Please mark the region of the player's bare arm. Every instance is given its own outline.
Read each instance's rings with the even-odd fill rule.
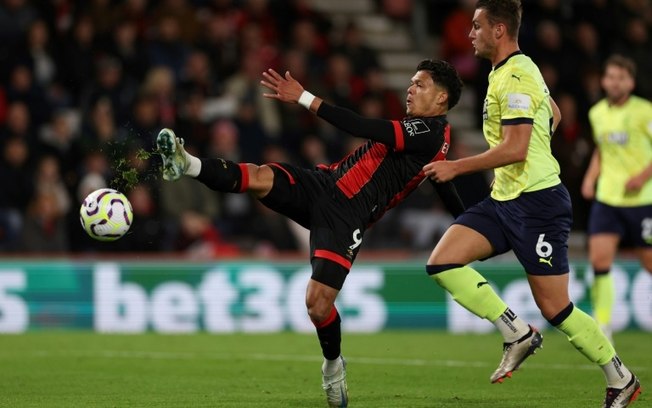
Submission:
[[[596,148],[593,153],[589,166],[585,174],[581,188],[581,192],[583,197],[588,200],[594,199],[595,195],[595,188],[598,177],[600,173],[600,154],[598,149]]]
[[[433,162],[425,165],[423,169],[426,175],[436,182],[444,182],[449,181],[458,176],[496,168],[523,161],[526,159],[532,130],[532,124],[520,124],[516,125],[503,126],[503,142],[496,146],[480,154],[455,160]]]
[[[554,134],[554,132],[557,128],[562,118],[561,116],[561,112],[558,106],[552,97],[549,98],[553,114],[553,121],[552,125],[551,130]]]

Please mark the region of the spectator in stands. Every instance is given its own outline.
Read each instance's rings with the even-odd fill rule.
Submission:
[[[5,79],[8,73],[7,68],[11,66],[10,62],[13,56],[12,52],[14,47],[20,40],[32,22],[38,18],[38,10],[27,0],[9,0],[4,2],[0,8],[0,78]]]
[[[60,206],[54,191],[44,191],[36,191],[27,208],[21,232],[20,244],[19,251],[53,253],[68,251],[69,247],[67,228],[65,218],[65,214]]]
[[[153,146],[152,138],[160,124],[158,106],[158,102],[155,96],[146,93],[141,91],[136,97],[133,103],[131,113],[131,117],[128,123],[129,135],[132,142],[136,143],[146,150],[150,151]]]
[[[315,77],[320,78],[324,75],[327,69],[327,60],[330,54],[330,44],[324,37],[320,36],[314,22],[307,19],[300,19],[292,27],[292,32],[291,41],[288,45],[288,48],[295,49],[303,53],[308,71],[310,75]]]
[[[29,108],[32,125],[37,128],[49,120],[51,112],[51,107],[48,101],[44,88],[34,81],[33,72],[27,64],[19,61],[13,68],[10,73],[10,78],[6,88],[7,101],[10,103],[18,101],[25,103]]]
[[[173,71],[175,82],[181,78],[182,71],[190,52],[191,48],[189,44],[182,40],[180,22],[175,18],[168,15],[162,15],[156,24],[154,38],[148,41],[146,48],[147,52],[147,56],[152,66],[165,66]]]
[[[227,9],[218,11],[213,11],[206,17],[198,43],[197,48],[201,50],[210,58],[212,67],[218,84],[221,85],[224,80],[237,71],[239,60],[239,38],[237,34],[234,15],[238,13],[234,9],[228,8]]]
[[[70,111],[58,111],[53,115],[51,120],[47,125],[43,127],[39,135],[42,146],[42,153],[52,155],[56,157],[61,166],[61,171],[65,179],[75,179],[75,175],[77,171],[77,167],[82,160],[83,154],[79,137],[79,130],[75,113]]]
[[[387,87],[384,72],[379,68],[370,68],[364,77],[365,83],[365,88],[364,98],[375,98],[381,103],[381,117],[396,119],[401,119],[404,115],[403,104],[396,91]]]
[[[468,40],[468,33],[470,22],[472,19],[476,1],[474,0],[460,0],[458,6],[446,16],[442,26],[442,51],[442,58],[450,62],[458,71],[462,79],[466,82],[471,82],[475,80],[478,74],[478,70],[479,60],[472,54],[473,46]]]
[[[163,125],[175,123],[176,115],[176,103],[177,83],[173,71],[170,67],[163,65],[159,65],[151,68],[147,73],[143,84],[140,91],[149,97],[154,104],[155,113],[158,120]]]
[[[338,45],[334,47],[334,51],[345,56],[350,60],[354,75],[364,78],[370,70],[377,70],[380,66],[379,59],[377,51],[367,45],[364,41],[363,35],[359,27],[354,21],[349,21],[344,28],[341,40]]]
[[[0,184],[3,190],[0,196],[0,248],[11,250],[18,248],[18,238],[23,227],[23,220],[24,212],[33,193],[33,184],[30,163],[30,149],[26,140],[16,136],[3,140],[2,156],[0,162]]]
[[[112,31],[112,35],[107,48],[109,54],[114,56],[118,59],[123,70],[123,75],[127,81],[141,81],[144,77],[149,65],[146,55],[144,41],[138,36],[138,27],[136,21],[128,19],[121,19],[116,21],[116,26]]]
[[[159,188],[160,193],[161,219],[165,233],[162,245],[164,249],[170,250],[177,249],[184,249],[191,243],[180,244],[177,240],[178,235],[184,233],[183,228],[189,228],[184,232],[190,236],[186,239],[193,241],[201,234],[193,232],[197,229],[192,227],[201,219],[201,224],[211,224],[220,216],[221,208],[217,194],[204,186],[190,182],[176,183],[160,183]],[[184,223],[191,225],[185,227]],[[189,219],[183,220],[184,216]]]
[[[197,11],[195,7],[191,6],[187,0],[161,0],[155,4],[151,13],[154,21],[156,23],[163,19],[170,18],[174,19],[179,30],[179,36],[182,41],[187,44],[193,44],[197,39],[200,27],[197,16]]]
[[[277,138],[281,130],[281,124],[279,110],[276,104],[270,103],[261,95],[259,82],[260,74],[264,69],[264,56],[254,52],[248,52],[242,57],[240,70],[225,82],[225,94],[238,101],[237,123],[244,140],[247,140],[246,147],[258,150],[268,143]],[[256,156],[253,160],[260,159]]]
[[[652,70],[652,38],[650,38],[650,30],[652,27],[652,23],[646,23],[643,16],[634,16],[627,20],[625,26],[622,39],[615,44],[614,51],[633,59],[638,67],[636,81],[638,94],[647,98],[652,98],[652,77],[649,75]]]
[[[82,119],[82,135],[80,142],[82,150],[86,152],[104,147],[111,144],[122,143],[128,138],[127,130],[123,127],[118,128],[113,112],[113,106],[109,99],[105,98],[100,98],[90,107],[90,111],[85,114]]]
[[[92,79],[89,79],[81,94],[81,106],[84,113],[88,109],[95,104],[98,99],[108,99],[111,104],[113,113],[118,123],[124,123],[128,118],[130,102],[133,100],[138,88],[138,83],[133,79],[124,75],[123,67],[118,59],[112,56],[105,55],[98,59],[96,63],[96,72]]]
[[[163,227],[157,209],[155,198],[152,193],[151,188],[146,184],[141,183],[128,190],[127,197],[132,206],[133,211],[134,221],[128,233],[117,242],[121,250],[132,252],[148,252],[160,250],[162,242],[160,238],[163,234]]]
[[[196,259],[213,259],[219,256],[236,256],[240,254],[239,248],[234,244],[225,240],[217,229],[213,224],[210,218],[202,214],[191,211],[184,211],[180,216],[180,232],[175,243],[174,249],[184,252],[191,258]]]
[[[320,125],[316,117],[297,105],[285,104],[281,104],[278,108],[281,122],[282,136],[278,142],[282,144],[290,153],[296,156],[300,155],[299,150],[305,135],[318,133]],[[289,48],[283,52],[281,65],[283,66],[283,70],[289,70],[297,80],[304,84],[311,89],[319,90],[320,95],[326,92],[321,86],[321,77],[316,76],[314,72],[311,72],[307,64],[307,56],[304,51],[294,48]]]
[[[55,156],[45,155],[40,158],[37,164],[36,171],[34,175],[35,190],[37,194],[42,193],[46,193],[51,194],[56,201],[56,206],[59,210],[61,214],[67,214],[71,209],[71,199],[68,187],[63,181],[60,169],[60,164],[58,160]]]
[[[186,145],[191,145],[197,148],[198,151],[205,152],[209,140],[210,130],[210,126],[204,112],[204,107],[206,103],[206,98],[202,91],[198,90],[193,90],[181,99],[179,108],[177,111],[176,126],[180,129],[184,129],[186,137]]]
[[[590,161],[593,148],[593,144],[590,127],[587,122],[579,117],[578,108],[575,98],[570,93],[560,93],[555,97],[563,119],[556,130],[551,141],[551,149],[560,166],[563,170],[560,175],[562,181],[569,191],[573,205],[573,222],[572,229],[577,230],[586,230],[587,216],[589,209],[588,203],[581,195],[582,180]]]
[[[9,103],[7,110],[6,120],[3,126],[0,127],[0,144],[1,144],[13,137],[18,137],[23,139],[35,149],[37,142],[37,135],[31,120],[31,116],[29,108],[24,102],[20,101]]]
[[[95,63],[96,52],[97,54],[95,31],[91,18],[87,15],[81,14],[76,19],[72,28],[72,32],[66,33],[64,39],[61,43],[60,55],[58,62],[59,71],[63,85],[70,91],[73,100],[76,105],[81,106],[80,94],[90,80],[95,77],[96,68]]]
[[[21,58],[25,60],[32,69],[35,83],[47,90],[56,77],[57,73],[56,59],[54,53],[53,47],[50,41],[48,27],[43,19],[37,19],[30,25],[26,35],[26,40],[16,51],[24,54]]]

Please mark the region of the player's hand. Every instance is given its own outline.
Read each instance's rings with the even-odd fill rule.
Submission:
[[[304,90],[303,86],[296,80],[292,77],[289,71],[285,71],[285,76],[282,76],[273,69],[268,69],[267,71],[262,73],[264,79],[260,83],[273,93],[263,93],[264,97],[278,100],[290,103],[297,103]]]
[[[433,162],[426,164],[423,168],[425,175],[434,181],[439,183],[446,182],[451,180],[457,176],[456,167],[455,161],[439,161]]]
[[[638,192],[643,187],[647,180],[646,179],[643,175],[639,175],[629,179],[625,185],[625,189],[626,193],[633,194]]]
[[[594,199],[595,195],[595,181],[591,182],[586,180],[583,181],[581,188],[581,193],[583,198],[590,201]]]

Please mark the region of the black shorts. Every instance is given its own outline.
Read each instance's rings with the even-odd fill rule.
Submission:
[[[339,290],[342,286],[359,250],[367,224],[363,217],[355,209],[352,202],[338,189],[333,178],[326,172],[315,169],[307,169],[283,163],[267,164],[274,170],[274,183],[270,193],[259,201],[274,211],[284,215],[310,230],[311,262],[313,266],[313,279]]]
[[[568,255],[568,239],[572,222],[572,208],[568,190],[560,184],[554,187],[532,192],[524,193],[512,200],[498,201],[489,197],[469,209],[454,222],[469,227],[484,235],[491,244],[494,250],[493,256],[512,250],[529,275],[561,275],[569,272]]]
[[[652,205],[632,207],[615,207],[596,201],[592,205],[590,213],[589,223],[587,232],[589,236],[594,234],[605,233],[616,234],[620,236],[622,246],[627,247],[641,248],[652,247]]]

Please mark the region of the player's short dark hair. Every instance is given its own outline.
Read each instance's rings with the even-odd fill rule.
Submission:
[[[520,0],[479,0],[476,4],[476,9],[485,9],[489,23],[492,25],[499,23],[503,23],[507,28],[507,32],[510,37],[517,39],[518,37],[522,14],[522,5]]]
[[[605,61],[604,68],[605,72],[608,66],[615,66],[624,69],[629,73],[632,78],[636,78],[637,66],[633,59],[624,56],[620,54],[613,54]]]
[[[452,65],[445,61],[441,60],[435,60],[427,59],[420,62],[417,67],[416,71],[427,71],[432,78],[434,83],[445,88],[448,94],[448,110],[452,109],[459,101],[463,87],[463,83],[457,71]]]

